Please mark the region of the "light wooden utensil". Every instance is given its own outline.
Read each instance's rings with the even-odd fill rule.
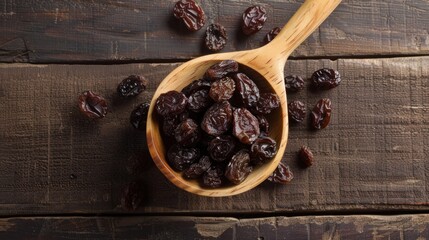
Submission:
[[[271,43],[253,50],[214,54],[200,57],[184,63],[171,72],[160,84],[153,96],[150,107],[147,122],[147,141],[150,153],[156,165],[165,176],[174,184],[180,188],[192,193],[205,196],[220,197],[238,194],[249,190],[255,187],[265,180],[275,170],[282,158],[286,147],[288,136],[288,118],[287,103],[284,79],[284,67],[288,57],[331,13],[339,4],[342,0],[306,0]],[[169,165],[166,158],[166,151],[169,146],[165,146],[161,137],[160,125],[154,110],[155,103],[160,94],[173,90],[179,91],[196,79],[200,79],[211,65],[227,59],[233,59],[242,65],[254,70],[250,76],[254,78],[257,85],[266,91],[274,92],[279,96],[281,104],[278,110],[270,114],[268,119],[270,123],[270,136],[278,142],[278,153],[270,162],[255,168],[245,181],[238,185],[230,185],[222,188],[214,189],[203,188],[194,180],[184,179],[181,173],[173,170]]]

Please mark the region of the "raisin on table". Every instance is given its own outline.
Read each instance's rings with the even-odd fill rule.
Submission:
[[[306,111],[305,104],[300,101],[296,100],[291,102],[288,104],[288,113],[289,117],[291,120],[296,122],[299,123],[304,121],[306,115]]]
[[[239,141],[245,144],[251,144],[258,138],[260,134],[259,121],[251,112],[244,108],[239,108],[234,110],[233,115],[233,135],[238,138]]]
[[[183,93],[175,91],[169,91],[169,92],[161,94],[158,98],[155,105],[156,112],[161,116],[166,117],[176,115],[181,113],[185,111],[186,107],[188,101],[186,96]]]
[[[289,75],[284,78],[285,82],[286,91],[289,92],[296,92],[302,90],[304,86],[304,82],[305,83],[303,78],[297,75]]]
[[[262,28],[264,24],[267,19],[266,15],[266,11],[264,7],[255,5],[250,7],[246,9],[242,16],[242,30],[244,34],[249,35],[253,34],[257,32]]]
[[[199,160],[198,162],[191,164],[189,168],[184,171],[184,177],[190,179],[194,179],[199,177],[210,168],[211,164],[211,162],[208,156],[202,156]]]
[[[303,166],[304,165],[305,167],[309,167],[313,165],[314,161],[314,156],[311,150],[308,146],[302,146],[299,151],[298,154],[299,159]]]
[[[220,166],[216,165],[212,165],[203,175],[203,186],[211,188],[216,188],[221,187],[224,183],[225,182],[224,171]]]
[[[141,203],[143,199],[143,195],[141,187],[139,183],[135,181],[133,181],[126,185],[122,191],[121,202],[122,207],[126,210],[131,211],[133,211],[137,210]]]
[[[339,85],[341,81],[341,77],[338,71],[331,69],[327,68],[323,68],[318,70],[313,73],[311,78],[313,86],[318,89],[329,89],[337,87]]]
[[[189,30],[192,31],[196,31],[200,29],[204,26],[206,18],[203,10],[195,1],[191,0],[179,0],[175,5],[173,11],[174,16],[178,19],[181,19]]]
[[[143,103],[139,105],[131,112],[130,117],[130,122],[132,126],[136,129],[143,130],[143,132],[146,128],[146,124],[148,115],[148,112],[150,105],[149,103]]]
[[[198,79],[200,80],[195,80],[193,81],[188,85],[184,88],[183,88],[181,92],[185,94],[186,97],[188,97],[192,94],[198,91],[205,89],[209,90],[211,85],[211,83],[209,80],[205,79]]]
[[[94,119],[99,119],[105,117],[107,113],[108,108],[107,105],[107,101],[101,96],[92,91],[85,91],[79,96],[78,100],[79,104],[79,108],[82,113],[89,118]]]
[[[232,115],[233,115],[231,106],[229,102],[225,101],[223,102],[214,104],[213,106],[208,109],[204,115],[203,119],[201,123],[201,128],[207,133],[214,136],[218,136],[224,133],[230,129],[232,122]]]
[[[231,136],[219,136],[210,141],[207,149],[210,156],[213,161],[221,162],[226,160],[230,157],[231,157],[234,151],[236,144],[236,143],[235,139]]]
[[[274,28],[267,33],[264,39],[264,44],[266,44],[270,42],[280,33],[281,29],[278,27],[276,27]]]
[[[322,129],[328,126],[331,116],[331,100],[327,98],[324,98],[319,100],[313,109],[310,116],[311,118],[311,124],[314,129]]]
[[[190,95],[188,99],[188,103],[187,107],[189,111],[196,112],[202,112],[212,105],[213,101],[209,94],[209,90],[207,89],[204,89],[197,91]]]
[[[282,163],[280,163],[274,172],[269,176],[267,180],[272,182],[282,184],[286,184],[290,182],[293,178],[293,174],[289,167],[289,166],[286,165]]]
[[[245,180],[252,171],[253,169],[251,165],[250,167],[250,156],[248,150],[244,149],[236,153],[226,167],[225,176],[228,180],[235,184],[239,184]]]
[[[259,89],[252,79],[251,80],[248,76],[243,73],[238,73],[233,75],[233,78],[235,82],[236,88],[235,96],[241,104],[245,107],[250,108],[255,105],[259,100],[260,96],[260,92]]]
[[[220,62],[209,67],[204,76],[205,79],[208,79],[212,81],[222,78],[231,73],[235,73],[238,72],[239,67],[238,62],[237,62],[233,60],[224,60]]]
[[[147,80],[142,76],[135,75],[131,75],[126,78],[122,80],[119,84],[117,88],[117,93],[122,97],[131,97],[139,95],[142,91],[146,90]]]
[[[214,24],[210,24],[207,29],[206,32],[205,41],[205,45],[209,50],[214,51],[218,51],[222,50],[225,46],[227,42],[228,39],[227,34],[225,28],[221,25],[216,23]]]
[[[225,77],[220,79],[213,82],[210,89],[209,94],[212,99],[217,102],[226,101],[230,99],[233,95],[235,90],[235,83],[233,79],[229,77]]]
[[[255,140],[251,147],[251,156],[252,164],[257,165],[261,165],[267,162],[273,158],[276,155],[277,151],[277,144],[275,140],[269,137],[262,137]]]
[[[185,148],[180,146],[176,144],[171,147],[170,148],[167,153],[167,158],[169,163],[172,168],[178,171],[182,171],[186,169],[199,158],[200,154],[200,150],[196,148]]]
[[[261,115],[272,113],[270,112],[276,109],[280,106],[280,102],[279,98],[276,94],[272,93],[261,93],[260,96],[259,100],[251,110],[257,114],[263,114]]]

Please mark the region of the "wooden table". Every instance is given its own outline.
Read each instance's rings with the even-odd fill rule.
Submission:
[[[333,67],[341,72],[343,81],[339,87],[328,91],[316,92],[305,90],[288,96],[288,100],[302,100],[310,108],[319,98],[328,97],[333,101],[333,117],[328,128],[320,131],[309,131],[307,124],[291,125],[288,145],[283,161],[290,165],[295,177],[289,185],[276,185],[266,181],[254,190],[237,196],[221,198],[198,197],[178,189],[165,179],[152,162],[148,154],[144,134],[133,129],[128,122],[129,114],[136,105],[150,99],[160,81],[181,62],[209,53],[201,47],[204,30],[189,34],[170,14],[175,1],[97,0],[93,1],[73,0],[50,1],[0,0],[0,211],[0,239],[312,239],[424,239],[429,237],[429,5],[427,0],[345,0],[317,31],[295,51],[285,67],[285,74],[297,74],[307,78],[316,70],[323,67]],[[209,23],[218,22],[225,26],[230,37],[224,52],[260,47],[264,35],[275,26],[283,26],[303,1],[232,1],[202,1],[201,5],[206,12]],[[96,122],[85,119],[77,109],[77,95],[84,90],[93,90],[107,97],[111,107],[105,119]],[[249,6],[256,3],[266,6],[268,19],[262,31],[247,38],[238,33],[241,12]],[[130,74],[142,74],[149,80],[148,90],[134,99],[122,101],[115,94],[117,83]],[[143,204],[135,213],[121,209],[121,190],[129,181],[138,181],[144,188]],[[315,165],[307,169],[299,168],[294,155],[301,145],[310,145],[316,157]]]

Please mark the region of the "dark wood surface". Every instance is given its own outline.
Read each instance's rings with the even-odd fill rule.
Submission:
[[[288,145],[283,161],[291,166],[295,177],[289,185],[283,186],[265,182],[252,191],[234,197],[218,198],[200,197],[181,191],[167,181],[154,165],[147,151],[144,133],[132,129],[128,121],[130,111],[139,103],[149,101],[159,82],[181,62],[207,53],[201,46],[204,30],[189,34],[171,16],[171,8],[175,1],[83,1],[76,0],[46,1],[0,0],[0,211],[0,216],[13,218],[0,219],[0,239],[134,239],[138,238],[149,239],[205,239],[213,236],[201,234],[195,224],[201,224],[217,233],[220,226],[227,226],[219,237],[223,239],[256,239],[259,233],[266,233],[266,239],[413,239],[429,237],[426,215],[373,216],[356,214],[429,213],[429,55],[429,5],[428,1],[370,0],[362,1],[346,0],[308,40],[295,51],[285,67],[285,74],[297,74],[307,78],[316,70],[323,67],[333,67],[341,72],[343,81],[339,87],[326,91],[310,91],[307,84],[305,90],[288,96],[288,100],[303,100],[309,111],[319,98],[328,97],[332,99],[333,117],[328,128],[321,131],[310,131],[307,123],[291,125]],[[226,26],[230,37],[225,52],[259,47],[264,34],[274,26],[282,26],[303,1],[232,1],[200,1],[208,16],[208,22],[220,22]],[[100,121],[91,121],[84,118],[77,109],[77,95],[84,90],[93,90],[107,97],[110,107],[108,115]],[[237,32],[241,12],[251,4],[262,3],[269,12],[267,24],[259,34],[246,38]],[[117,83],[130,74],[140,74],[149,78],[148,90],[136,98],[128,100],[119,99],[115,93]],[[129,181],[138,181],[143,189],[143,203],[136,212],[123,211],[120,204],[121,190]],[[302,144],[310,146],[316,157],[315,165],[307,169],[300,168],[296,162],[296,152]],[[123,216],[128,214],[154,216],[150,218]],[[295,218],[274,217],[285,215],[303,215]],[[240,219],[226,217],[262,217],[268,218]],[[195,215],[217,217],[213,218],[182,217]],[[350,216],[322,216],[336,213]],[[186,231],[176,230],[182,225]],[[173,215],[178,217],[155,217]],[[316,213],[321,216],[307,216]]]

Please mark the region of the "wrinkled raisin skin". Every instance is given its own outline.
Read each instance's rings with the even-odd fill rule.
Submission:
[[[237,62],[233,60],[225,60],[220,62],[209,67],[204,76],[204,78],[213,81],[224,77],[228,74],[237,72],[239,68],[238,62]]]
[[[276,94],[272,93],[261,93],[260,96],[259,100],[252,109],[254,113],[263,115],[271,113],[272,111],[276,109],[280,106],[280,102],[279,98]]]
[[[288,75],[290,76],[286,76],[284,80],[285,80],[285,85],[287,92],[296,92],[302,90],[304,87],[304,83],[305,83],[303,78],[297,75]]]
[[[331,69],[327,68],[323,68],[318,70],[314,72],[311,78],[312,82],[314,88],[321,89],[325,89],[325,90],[337,87],[340,83],[341,81],[341,77],[338,71]]]
[[[170,164],[174,169],[178,171],[182,171],[186,169],[199,158],[200,154],[200,150],[196,148],[185,148],[178,145],[174,145],[168,150],[167,154],[167,158]]]
[[[137,210],[140,205],[141,204],[143,195],[141,187],[139,183],[134,181],[128,184],[124,187],[122,191],[121,204],[124,209],[129,211],[133,211]]]
[[[184,171],[184,177],[190,179],[194,179],[199,177],[210,168],[211,164],[210,160],[208,156],[202,156],[199,160],[198,162],[191,164],[189,168]]]
[[[126,78],[122,80],[119,84],[117,88],[117,93],[122,97],[133,97],[139,95],[142,91],[146,90],[147,80],[142,76],[135,75],[131,75]]]
[[[239,108],[234,110],[233,115],[233,135],[238,138],[239,141],[245,144],[251,144],[257,139],[260,134],[259,121],[251,112],[244,108]]]
[[[218,136],[224,133],[230,129],[232,122],[232,109],[230,103],[226,101],[214,104],[213,106],[209,108],[205,114],[201,123],[201,128],[207,133],[214,136]]]
[[[236,185],[242,183],[248,176],[251,172],[252,172],[253,168],[250,164],[250,156],[248,150],[244,149],[236,153],[228,164],[226,168],[225,175],[228,180]]]
[[[234,138],[230,136],[219,136],[210,141],[208,147],[208,151],[210,156],[213,161],[221,162],[227,160],[233,154],[236,144],[236,142]]]
[[[189,30],[192,31],[196,31],[200,29],[204,26],[205,22],[205,14],[203,10],[195,1],[191,0],[179,0],[175,5],[173,11],[174,16],[178,19],[181,19]]]
[[[267,162],[273,158],[276,155],[277,151],[277,144],[275,140],[269,137],[261,137],[257,139],[256,139],[254,143],[252,144],[251,149],[251,159],[253,164],[256,165],[261,165]]]
[[[210,89],[211,83],[209,80],[205,79],[198,79],[200,80],[195,80],[193,81],[188,85],[184,88],[183,88],[181,92],[185,94],[186,97],[190,97],[189,96],[197,91],[203,90],[204,89],[208,90]]]
[[[311,116],[311,124],[314,129],[318,129],[319,130],[327,127],[330,121],[331,115],[331,100],[327,98],[324,98],[319,100],[313,109],[310,116]]]
[[[308,146],[302,146],[299,151],[298,154],[299,159],[302,166],[309,167],[313,165],[314,161],[314,156],[311,150]]]
[[[227,101],[228,100],[233,96],[235,89],[235,83],[233,79],[228,77],[224,77],[224,78],[217,80],[216,81],[212,83],[209,94],[212,99],[217,102]]]
[[[94,119],[99,119],[105,117],[108,109],[106,100],[101,96],[92,91],[85,91],[80,95],[78,99],[79,103],[79,108],[82,113],[89,118]]]
[[[276,169],[268,178],[269,181],[276,183],[282,184],[286,184],[290,182],[293,178],[293,174],[289,167],[289,166],[286,165],[282,163],[280,163]]]
[[[296,100],[291,102],[288,104],[288,110],[289,118],[293,121],[297,122],[298,123],[303,122],[306,116],[306,111],[305,104],[300,101]]]
[[[191,146],[196,144],[200,139],[201,135],[199,127],[197,123],[193,120],[189,118],[180,123],[175,129],[175,138],[176,142],[183,146]]]
[[[274,28],[267,33],[264,39],[264,44],[268,44],[270,42],[279,34],[281,29],[278,27],[276,27]]]
[[[202,112],[208,108],[213,102],[212,99],[209,94],[209,90],[205,89],[204,89],[197,91],[190,95],[188,99],[188,103],[187,107],[189,111],[196,112]]]
[[[266,11],[264,7],[260,6],[252,6],[248,8],[247,8],[243,14],[242,17],[242,30],[244,34],[249,35],[253,34],[257,32],[262,28],[264,24],[267,19],[266,15]]]
[[[139,105],[131,112],[130,117],[130,122],[132,126],[136,129],[144,131],[145,129],[146,131],[146,125],[148,114],[148,112],[150,105],[149,103],[143,103]]]
[[[206,31],[205,42],[205,46],[210,50],[215,52],[218,51],[222,50],[225,46],[227,42],[228,39],[226,30],[225,30],[224,26],[223,26],[219,24],[210,24],[207,29]]]
[[[173,116],[181,113],[185,111],[187,103],[187,97],[182,93],[175,91],[169,91],[169,92],[161,94],[158,98],[156,102],[155,108],[157,113],[161,116],[166,117]]]
[[[221,187],[224,183],[225,182],[224,175],[224,171],[220,166],[216,165],[212,165],[203,175],[203,186],[211,188],[216,188]]]
[[[254,106],[258,102],[260,97],[260,93],[259,89],[252,79],[251,80],[248,76],[243,73],[238,73],[233,75],[233,78],[235,82],[236,87],[236,91],[235,96],[238,100],[239,103],[245,107],[250,108]]]
[[[257,118],[259,122],[260,130],[261,134],[264,133],[267,135],[269,134],[270,127],[269,123],[267,119],[264,115],[256,115]]]

